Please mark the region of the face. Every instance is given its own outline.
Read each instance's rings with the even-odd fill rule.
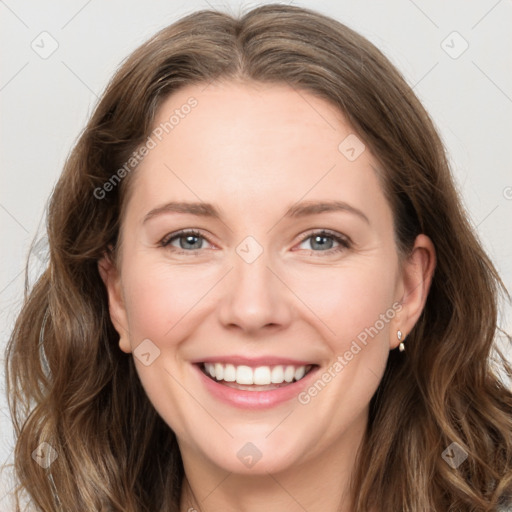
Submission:
[[[135,173],[121,229],[122,243],[117,265],[104,261],[99,265],[109,293],[111,316],[120,337],[120,349],[132,353],[142,385],[157,411],[177,436],[183,456],[235,473],[273,473],[318,459],[335,448],[355,444],[365,429],[369,402],[383,374],[389,351],[398,345],[397,330],[408,333],[420,313],[425,295],[420,275],[424,257],[420,255],[400,264],[393,233],[393,215],[373,167],[378,163],[334,106],[306,92],[298,92],[286,86],[226,83],[187,87],[169,97],[160,107],[155,124],[155,131],[176,114],[169,133],[156,138]]]

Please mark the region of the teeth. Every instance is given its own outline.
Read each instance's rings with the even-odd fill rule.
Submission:
[[[271,382],[276,384],[284,382],[284,370],[283,366],[276,366],[272,369],[271,374]]]
[[[278,365],[273,367],[267,366],[262,366],[254,368],[244,365],[236,366],[231,364],[213,363],[204,363],[204,369],[205,373],[218,381],[233,382],[243,385],[263,385],[289,383],[300,380],[304,377],[311,366]]]
[[[224,381],[229,382],[235,382],[236,378],[236,370],[235,366],[231,364],[227,364],[224,368]],[[215,377],[215,375],[212,376]]]
[[[239,384],[252,385],[254,382],[253,370],[250,367],[241,365],[236,368],[236,382]],[[219,375],[216,373],[217,380],[223,380],[222,375]],[[217,367],[218,362],[215,366]]]
[[[306,368],[304,366],[297,368],[295,371],[294,377],[296,381],[301,380],[304,376],[306,372]]]
[[[295,372],[295,368],[292,366],[288,366],[285,368],[284,375],[284,380],[289,383],[293,381],[294,376]]]
[[[219,378],[217,379],[219,380],[223,380],[224,373],[224,369],[222,364],[218,363],[216,363],[214,367],[215,369],[215,377]]]

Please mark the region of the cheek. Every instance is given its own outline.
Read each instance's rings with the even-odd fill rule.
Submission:
[[[208,292],[218,280],[218,267],[214,273],[211,268],[203,273],[192,266],[173,266],[166,262],[157,262],[143,258],[126,260],[126,271],[123,275],[123,292],[125,299],[131,347],[134,352],[134,359],[139,377],[148,397],[156,409],[178,436],[187,438],[192,427],[190,423],[198,414],[202,414],[182,384],[189,378],[188,366],[182,364],[180,347],[201,323],[196,319],[204,314],[204,309]],[[154,353],[159,354],[147,367],[139,358],[137,348],[144,340],[150,340],[157,348],[148,350],[153,358]]]
[[[343,268],[318,268],[301,277],[296,276],[290,282],[299,297],[303,298],[316,318],[315,325],[328,349],[329,358],[314,384],[299,397],[300,403],[307,405],[306,409],[314,408],[317,417],[325,416],[330,428],[325,430],[324,435],[330,432],[334,437],[340,430],[340,424],[346,427],[363,413],[377,388],[385,369],[389,353],[389,341],[397,307],[394,296],[397,274],[393,258],[386,261],[381,253],[380,258],[371,258],[348,262]]]
[[[314,383],[299,396],[299,401],[309,413],[324,419],[319,443],[325,446],[342,431],[363,414],[377,388],[385,369],[389,351],[389,339],[397,308],[394,297],[396,273],[392,264],[384,266],[376,261],[367,261],[363,264],[355,264],[339,269],[319,269],[305,278],[296,280],[293,285],[299,296],[305,298],[308,306],[318,318],[315,326],[324,333],[323,341],[328,345],[330,358]]]
[[[126,265],[129,270],[123,277],[126,306],[132,347],[136,346],[142,339],[147,338],[158,340],[165,339],[169,341],[176,339],[185,318],[198,312],[201,302],[218,279],[217,274],[213,269],[202,271],[192,266],[172,266],[168,264],[150,262],[144,264],[134,261],[131,266]]]
[[[302,299],[316,319],[316,324],[324,326],[326,338],[331,340],[332,349],[339,352],[362,332],[377,323],[378,330],[385,334],[395,313],[393,307],[396,275],[392,264],[384,264],[376,260],[351,263],[339,268],[317,267],[305,272],[289,275],[287,281],[298,297]],[[379,320],[388,313],[383,326]]]

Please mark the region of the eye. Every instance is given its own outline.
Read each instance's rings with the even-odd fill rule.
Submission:
[[[345,236],[325,230],[311,232],[304,237],[300,243],[310,242],[310,249],[302,248],[311,252],[320,253],[331,254],[340,252],[351,247],[350,240]],[[204,249],[203,243],[208,241],[199,231],[193,230],[183,230],[178,232],[169,234],[160,242],[160,246],[168,249],[180,254],[197,254],[202,249]]]
[[[203,248],[203,242],[208,240],[197,231],[193,230],[184,230],[179,232],[168,235],[160,242],[160,246],[168,248],[179,253],[191,252],[192,253]],[[174,242],[179,242],[177,247]]]
[[[310,246],[309,250],[315,252],[322,252],[327,254],[331,254],[343,251],[344,250],[350,248],[351,244],[348,238],[333,232],[325,230],[320,231],[312,232],[303,238],[300,244],[310,241]],[[333,247],[333,244],[338,244],[337,246]]]

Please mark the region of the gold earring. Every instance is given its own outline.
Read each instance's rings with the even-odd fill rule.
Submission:
[[[399,329],[397,332],[398,341],[399,340],[400,340],[399,349],[400,352],[403,352],[405,349],[404,341],[402,341],[403,334],[402,333]]]

